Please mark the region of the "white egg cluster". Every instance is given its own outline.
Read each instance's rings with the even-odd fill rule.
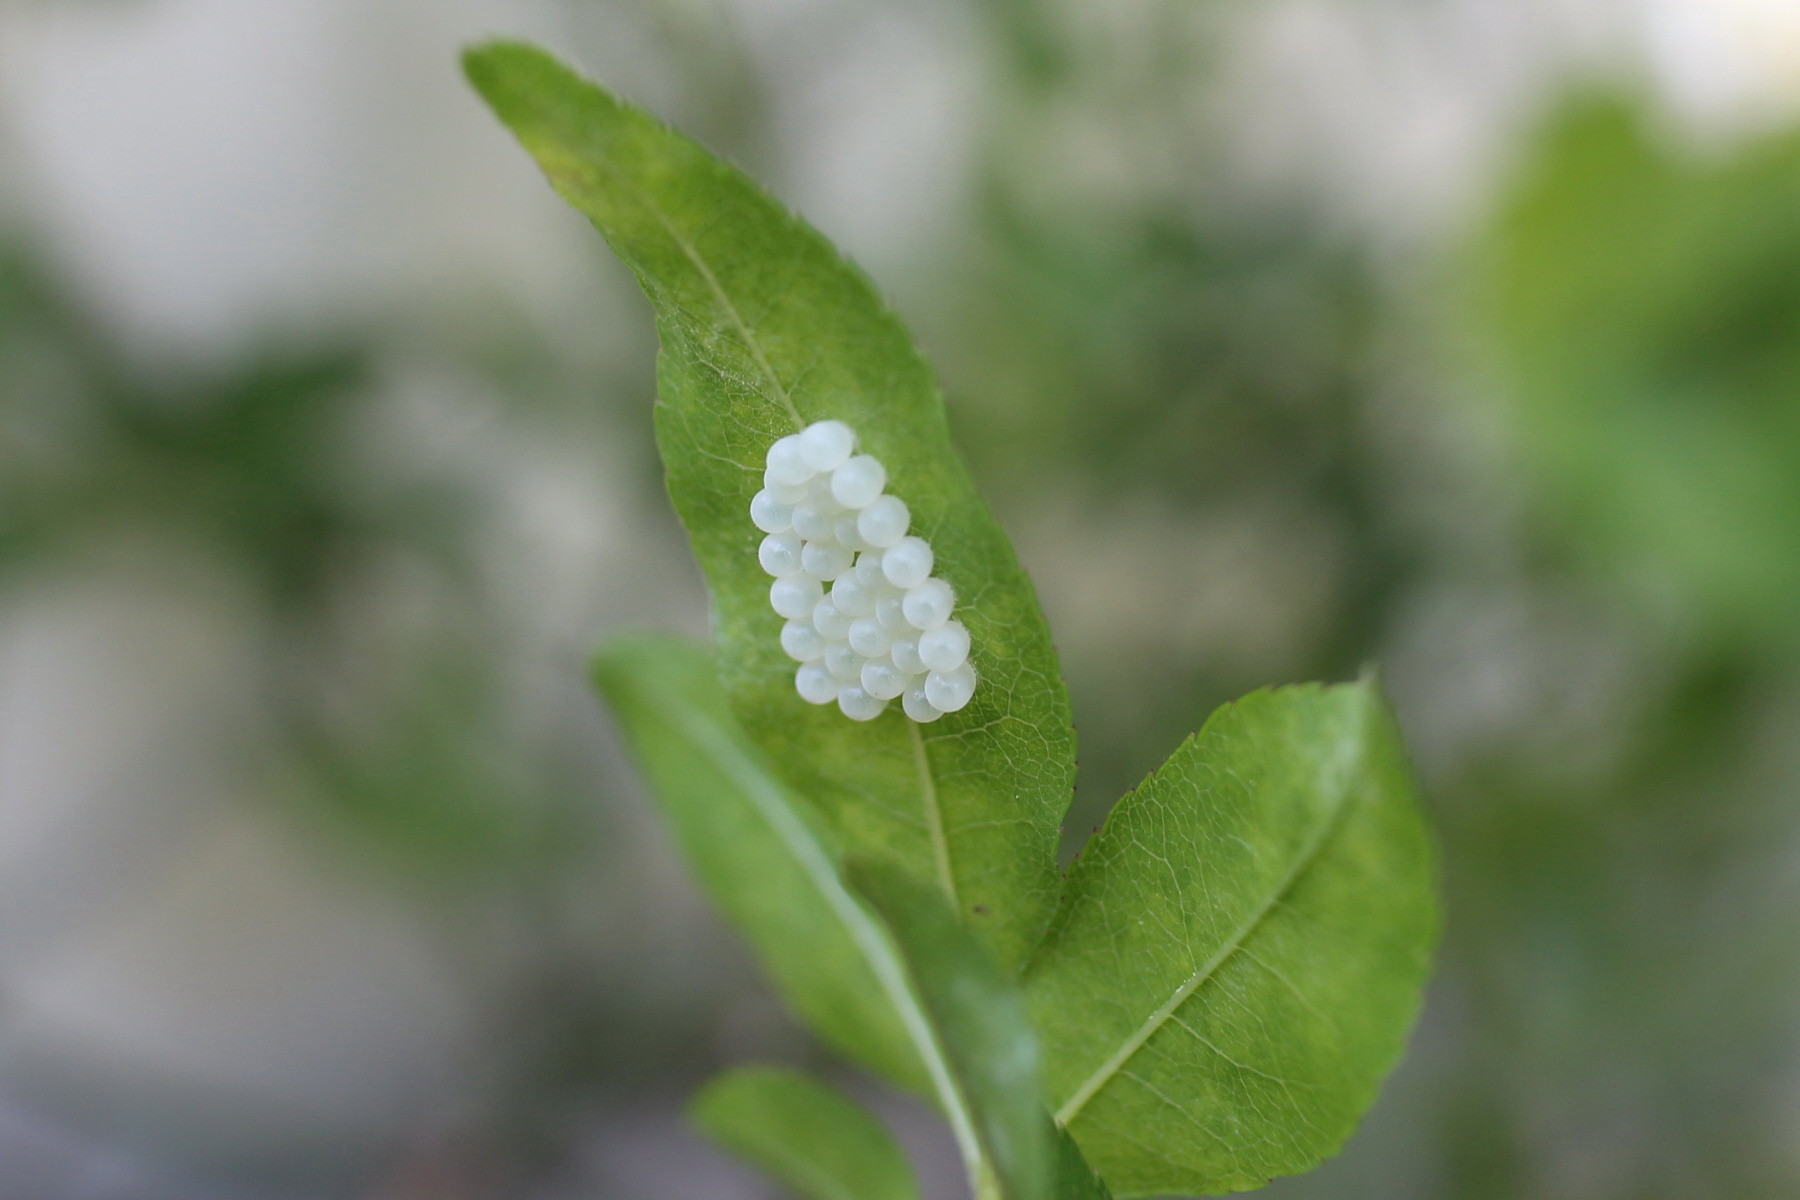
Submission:
[[[951,617],[955,598],[948,583],[932,576],[933,550],[923,538],[907,535],[911,514],[902,499],[884,493],[888,472],[874,456],[855,453],[855,433],[841,421],[821,421],[773,443],[768,452],[763,489],[751,500],[750,518],[766,535],[758,551],[761,566],[772,577],[770,604],[786,621],[779,638],[786,654],[800,664],[794,681],[801,697],[812,704],[836,703],[845,715],[860,722],[875,719],[896,696],[908,718],[923,724],[967,705],[976,687],[967,628]]]

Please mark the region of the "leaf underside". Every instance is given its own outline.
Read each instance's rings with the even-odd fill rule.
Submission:
[[[1372,683],[1326,687],[1309,685],[1258,692],[1221,709],[1156,772],[1121,802],[1070,872],[1064,902],[1026,974],[1027,999],[1041,1039],[1050,1105],[1112,1189],[1121,1196],[1236,1191],[1310,1168],[1340,1148],[1401,1050],[1416,1011],[1437,924],[1430,850],[1396,732]]]
[[[570,203],[589,217],[638,278],[655,311],[661,341],[656,426],[670,493],[711,589],[720,673],[739,721],[782,776],[823,813],[845,851],[889,858],[939,885],[1004,966],[1017,967],[1039,936],[1056,902],[1058,825],[1073,793],[1074,737],[1056,656],[1032,587],[952,446],[940,391],[902,326],[862,274],[740,172],[529,46],[498,42],[471,50],[464,61],[470,78]],[[969,707],[922,728],[894,708],[865,726],[799,700],[755,552],[761,536],[746,516],[771,441],[825,417],[845,420],[889,470],[890,486],[913,513],[913,531],[929,539],[972,637],[979,684]]]
[[[1052,1200],[1058,1164],[1054,1127],[1042,1104],[1037,1045],[1017,983],[1002,973],[972,933],[961,926],[937,889],[885,863],[852,861],[845,872],[851,885],[880,914],[899,951],[924,1010],[928,1013],[943,1056],[971,1121],[972,1132],[1006,1200]]]
[[[806,1200],[918,1200],[918,1185],[902,1152],[886,1129],[857,1102],[821,1081],[792,1069],[755,1066],[734,1069],[711,1080],[689,1104],[689,1117],[710,1139],[781,1181]]]
[[[821,1037],[866,1066],[912,1090],[929,1094],[931,1081],[867,953],[869,939],[881,932],[841,884],[834,855],[816,821],[769,769],[761,754],[742,734],[728,709],[707,647],[674,635],[641,635],[610,641],[595,658],[595,676],[689,863],[716,905],[749,939],[790,1006]]]

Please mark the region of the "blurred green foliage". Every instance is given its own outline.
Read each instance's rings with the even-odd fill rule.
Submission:
[[[1612,642],[1619,679],[1598,691],[1604,723],[1560,762],[1503,744],[1469,760],[1444,789],[1453,912],[1460,918],[1452,985],[1469,1020],[1463,1117],[1452,1125],[1456,1194],[1771,1197],[1792,1192],[1795,1139],[1777,1115],[1792,1081],[1800,928],[1790,876],[1800,778],[1792,734],[1800,707],[1793,638],[1800,628],[1800,139],[1790,132],[1722,146],[1683,144],[1640,101],[1583,91],[1555,110],[1528,150],[1467,267],[1470,330],[1531,488],[1525,553],[1535,586],[1579,597],[1592,643]]]
[[[1564,544],[1663,601],[1677,603],[1712,634],[1789,643],[1800,630],[1800,268],[1800,133],[1783,132],[1728,149],[1683,146],[1639,106],[1612,95],[1586,95],[1560,109],[1533,149],[1485,244],[1475,279],[1501,385],[1516,411],[1531,465],[1543,482],[1542,506]]]

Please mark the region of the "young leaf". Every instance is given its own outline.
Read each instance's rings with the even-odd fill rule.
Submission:
[[[962,926],[937,889],[884,862],[853,860],[845,870],[850,883],[881,915],[905,962],[915,991],[926,1011],[1001,1196],[1008,1200],[1053,1200],[1058,1165],[1055,1130],[1042,1103],[1037,1046],[1017,984],[1003,974],[978,940]]]
[[[903,1153],[885,1128],[863,1107],[841,1092],[802,1072],[770,1067],[743,1067],[712,1079],[689,1104],[689,1118],[711,1139],[786,1184],[807,1200],[918,1200],[918,1186]]]
[[[746,935],[793,1010],[819,1035],[853,1058],[901,1085],[928,1092],[931,1082],[889,993],[900,969],[890,961],[885,980],[870,951],[892,958],[876,921],[843,889],[833,854],[807,812],[768,769],[758,750],[745,739],[729,712],[707,648],[673,635],[641,635],[613,640],[597,654],[594,667],[597,680],[686,857],[717,907]]]
[[[1002,964],[1016,967],[1040,933],[1055,903],[1057,826],[1073,792],[1074,738],[1055,654],[1032,588],[950,442],[941,395],[906,332],[864,276],[742,174],[529,45],[497,43],[474,48],[464,58],[470,79],[572,205],[588,216],[637,276],[656,312],[662,344],[656,426],[670,493],[712,592],[720,672],[739,720],[786,780],[822,809],[846,850],[893,858],[940,885],[965,923],[979,929]],[[968,707],[923,728],[893,709],[865,726],[799,700],[755,551],[761,536],[746,516],[772,440],[825,417],[845,420],[889,470],[891,485],[937,553],[937,573],[955,587],[980,683]]]
[[[1418,1005],[1436,927],[1431,858],[1398,738],[1372,683],[1330,687],[1311,685],[1259,692],[1223,708],[1117,808],[1069,873],[1065,900],[1026,975],[1027,996],[1044,1046],[1046,1082],[1056,1115],[1117,1194],[1210,1193],[1260,1186],[1272,1176],[1306,1170],[1341,1147],[1400,1051]]]

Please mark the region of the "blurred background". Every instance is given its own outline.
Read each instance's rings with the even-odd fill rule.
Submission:
[[[654,333],[635,287],[461,85],[454,52],[485,33],[534,36],[752,171],[865,264],[913,325],[947,385],[956,433],[1039,585],[1062,651],[1083,746],[1075,841],[1217,703],[1264,684],[1384,669],[1440,830],[1449,921],[1438,974],[1410,1055],[1344,1156],[1274,1196],[1400,1200],[1751,1198],[1800,1195],[1800,6],[1777,0],[0,0],[0,1200],[555,1200],[773,1195],[685,1131],[681,1101],[714,1068],[752,1056],[824,1064],[690,885],[583,677],[588,646],[630,623],[705,629],[705,595],[663,496],[649,429]],[[857,1082],[921,1156],[934,1200],[960,1194],[947,1143],[922,1109]]]

